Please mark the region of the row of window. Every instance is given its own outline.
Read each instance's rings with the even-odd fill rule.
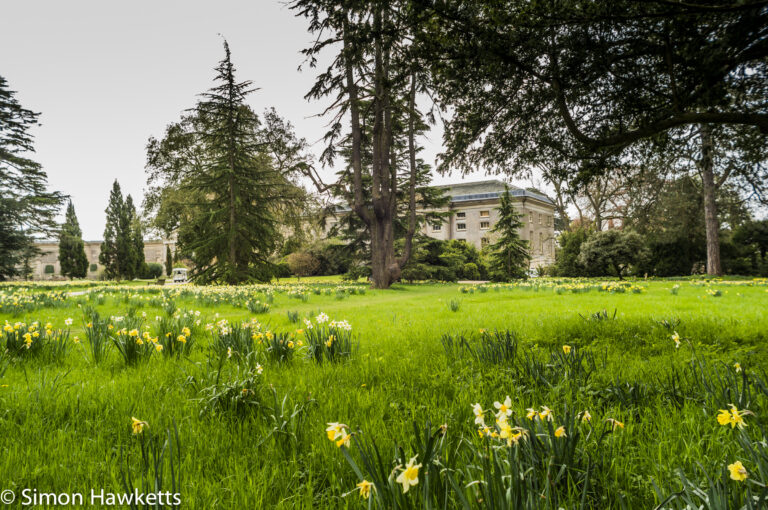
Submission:
[[[465,222],[456,222],[456,232],[462,232],[467,230],[467,226]],[[490,229],[490,221],[480,221],[480,230],[486,230]],[[442,232],[442,224],[432,224],[432,232]]]
[[[538,225],[553,226],[553,217],[540,213],[536,213],[538,216]],[[467,230],[467,226],[465,221],[458,221],[456,224],[456,231],[461,232]],[[485,220],[480,222],[480,230],[486,230],[490,229],[490,220]],[[466,220],[466,211],[460,211],[455,214],[457,220]],[[442,224],[438,223],[432,225],[432,232],[442,232]],[[490,210],[480,210],[480,218],[490,218]],[[528,219],[530,224],[533,224],[534,220],[534,213],[531,212]]]
[[[486,218],[490,217],[490,211],[488,210],[481,210],[479,214],[481,218]],[[456,218],[459,219],[465,219],[466,217],[466,212],[462,211],[460,211],[456,213]]]

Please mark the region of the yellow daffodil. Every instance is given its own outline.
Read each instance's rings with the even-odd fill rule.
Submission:
[[[478,403],[477,403],[473,405],[473,412],[475,416],[475,424],[481,425],[485,425],[484,418],[484,413],[482,408],[480,404]]]
[[[740,363],[737,362],[733,364],[736,373],[740,373],[742,371],[742,367],[741,367]]]
[[[74,336],[73,341],[75,344],[79,344],[80,342],[80,340],[78,336]]]
[[[564,426],[560,426],[555,430],[554,434],[556,438],[567,437],[567,435]]]
[[[605,420],[610,423],[612,426],[612,430],[614,430],[618,427],[619,428],[624,429],[624,423],[619,421],[612,418],[609,418]]]
[[[186,343],[187,340],[185,335],[180,335],[177,337],[177,341],[182,343]]]
[[[231,358],[232,356],[232,351],[231,347],[228,347],[227,352],[227,358]]]
[[[675,347],[678,348],[680,347],[681,342],[681,338],[677,332],[675,330],[673,334],[671,337],[671,338],[675,343]]]
[[[563,351],[566,355],[570,353],[572,349],[572,347],[568,345],[563,345],[562,348]]]
[[[542,406],[542,410],[543,411],[539,412],[539,417],[542,421],[546,420],[553,421],[554,416],[553,415],[552,411],[546,406]]]
[[[499,420],[502,417],[506,418],[512,414],[511,406],[512,404],[510,397],[506,395],[506,398],[503,403],[498,402],[494,402],[494,406],[497,410],[498,408],[497,417]]]
[[[586,410],[582,413],[581,418],[582,422],[590,422],[592,418],[590,412]]]
[[[729,410],[720,409],[717,418],[718,423],[723,426],[731,425],[731,428],[739,427],[741,429],[747,426],[747,425],[743,417],[752,413],[747,410],[738,410],[733,404],[729,404],[731,409]]]
[[[329,440],[334,441],[336,440],[344,434],[346,425],[339,423],[335,422],[326,423],[328,426],[326,430],[327,436]]]
[[[156,352],[161,352],[163,349],[163,345],[159,344],[155,345]]]
[[[737,461],[728,465],[728,469],[730,473],[730,478],[736,481],[742,482],[748,478],[748,473],[741,461]]]
[[[356,485],[360,492],[360,496],[364,499],[369,499],[372,489],[375,490],[375,486],[370,482],[364,480]]]
[[[183,334],[186,338],[187,337],[191,336],[191,332],[189,328],[188,327],[184,327],[183,329],[182,327],[182,336]]]
[[[145,421],[140,420],[134,417],[131,418],[132,422],[132,428],[133,434],[139,434],[143,432],[144,428],[148,428],[149,426],[147,422]]]
[[[134,337],[138,337],[139,335],[139,333],[137,329],[133,329],[128,332],[129,336]]]
[[[529,420],[533,420],[537,415],[538,414],[536,410],[532,408],[529,408],[528,407],[526,416]]]
[[[403,485],[403,493],[407,493],[410,487],[418,484],[418,471],[422,464],[415,464],[417,456],[414,456],[403,469],[396,479],[396,482]]]
[[[349,448],[350,444],[351,434],[346,432],[346,430],[344,430],[341,436],[336,442],[336,446],[340,448],[343,445],[348,448]]]

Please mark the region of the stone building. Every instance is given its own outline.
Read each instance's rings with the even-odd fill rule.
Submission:
[[[436,211],[450,213],[442,223],[423,225],[423,233],[430,237],[443,240],[458,239],[464,240],[480,249],[493,241],[493,235],[490,231],[498,220],[499,197],[505,192],[505,182],[497,179],[439,186],[450,199],[448,207]],[[510,195],[524,225],[520,232],[521,239],[529,241],[531,259],[530,266],[533,269],[554,264],[555,248],[554,217],[555,211],[553,202],[543,194],[509,185]]]
[[[62,279],[60,264],[58,258],[58,243],[54,241],[35,243],[41,252],[32,263],[32,279],[37,280]],[[166,256],[166,246],[170,246],[172,252],[175,252],[175,242],[171,240],[144,240],[144,253],[146,262],[165,264]],[[103,267],[98,260],[102,241],[84,241],[84,247],[89,266],[86,278],[95,280],[101,274]]]
[[[430,237],[443,240],[460,239],[472,244],[479,249],[494,241],[491,230],[497,221],[500,196],[505,192],[505,183],[500,180],[485,180],[480,181],[437,186],[450,198],[449,204],[444,208],[435,211],[449,214],[441,223],[423,225],[422,233]],[[553,202],[543,194],[509,185],[510,194],[524,225],[520,232],[521,239],[529,241],[531,259],[530,269],[552,265],[555,261],[555,243],[554,220],[555,208]],[[326,224],[326,234],[339,218],[330,218]],[[338,207],[338,215],[348,214],[352,211],[347,207]]]

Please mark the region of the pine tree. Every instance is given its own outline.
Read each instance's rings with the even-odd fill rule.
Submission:
[[[118,249],[118,240],[120,229],[120,222],[123,212],[123,200],[121,190],[118,181],[115,180],[110,194],[108,206],[106,210],[106,224],[104,234],[104,240],[102,243],[99,258],[100,263],[104,266],[106,278],[115,279],[122,276],[120,256],[125,257],[125,253]]]
[[[224,42],[225,56],[216,68],[216,85],[206,93],[193,111],[180,122],[169,127],[163,140],[151,139],[147,149],[150,173],[151,196],[156,192],[165,221],[170,216],[178,237],[178,249],[193,262],[192,276],[202,282],[237,283],[256,280],[270,280],[273,270],[269,257],[274,253],[281,234],[278,219],[297,215],[305,195],[302,189],[294,184],[298,170],[292,165],[285,169],[269,152],[271,144],[256,114],[246,103],[246,98],[253,90],[250,81],[237,82],[229,46]],[[167,215],[163,207],[175,199],[176,206],[170,207],[172,214]],[[185,203],[179,204],[178,197],[184,197]]]
[[[33,241],[37,236],[54,236],[58,226],[54,218],[65,197],[59,193],[47,191],[47,177],[40,164],[25,156],[34,152],[33,139],[28,130],[38,124],[38,114],[22,107],[14,97],[15,93],[8,89],[7,81],[0,75],[0,281],[10,277],[19,275],[19,264],[36,253]]]
[[[499,213],[499,218],[491,232],[497,235],[495,242],[490,246],[491,252],[489,268],[493,279],[505,281],[516,278],[525,278],[530,256],[528,250],[528,243],[520,238],[519,231],[523,225],[520,214],[515,210],[508,187],[505,187],[505,192],[500,196]]]
[[[173,260],[172,253],[170,248],[167,244],[166,249],[166,257],[165,266],[166,274],[167,276],[171,276],[173,267]]]
[[[61,274],[71,278],[82,278],[86,276],[88,268],[88,261],[86,256],[82,234],[73,204],[70,200],[68,205],[64,224],[62,226],[59,238],[59,258],[61,269]]]

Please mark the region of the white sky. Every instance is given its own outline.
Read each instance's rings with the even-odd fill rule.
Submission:
[[[117,178],[124,192],[140,203],[145,185],[145,145],[150,136],[161,137],[166,125],[177,120],[182,111],[195,105],[196,95],[212,87],[213,69],[223,55],[221,33],[229,41],[240,80],[251,79],[261,90],[251,95],[251,105],[259,112],[271,106],[294,124],[297,134],[312,143],[321,140],[327,122],[315,116],[323,106],[302,99],[314,81],[315,70],[296,71],[304,60],[300,52],[311,40],[305,19],[296,18],[279,0],[221,0],[217,1],[177,0],[116,2],[100,0],[2,0],[0,11],[0,74],[6,78],[23,106],[41,113],[41,126],[35,130],[37,159],[48,173],[50,187],[72,196],[85,239],[102,239],[105,211],[112,182]],[[431,133],[423,155],[430,163],[441,150],[439,130]],[[460,180],[460,176],[435,177],[437,184]],[[480,172],[466,180],[484,179]],[[312,147],[319,153],[319,142]]]

